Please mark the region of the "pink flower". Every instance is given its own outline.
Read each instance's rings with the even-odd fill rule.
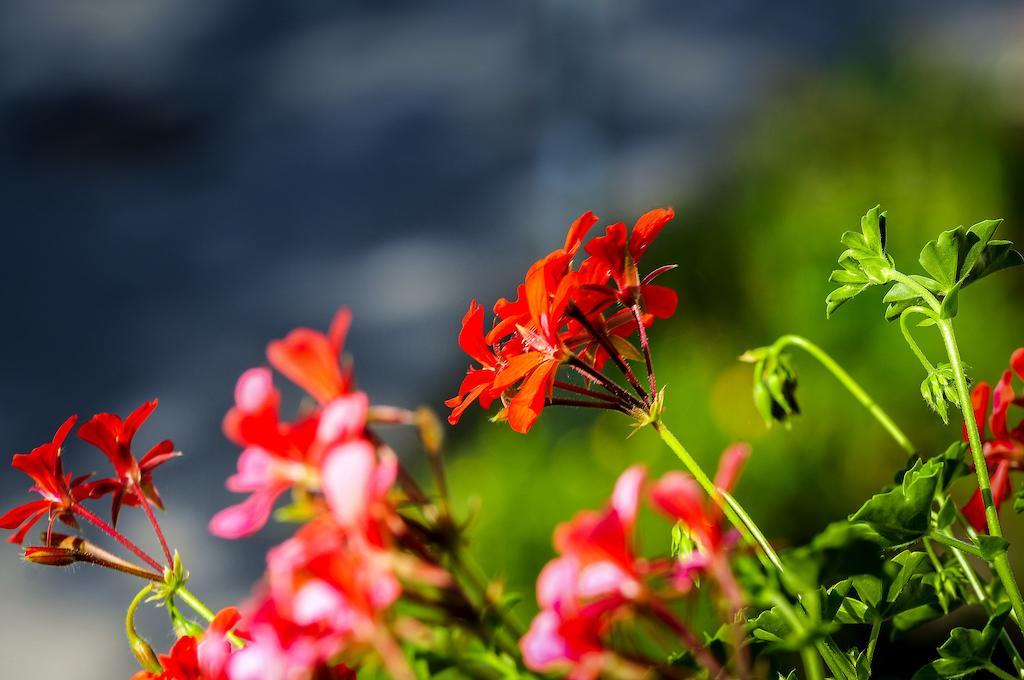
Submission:
[[[236,406],[226,415],[224,428],[229,438],[246,447],[238,459],[238,472],[227,480],[227,488],[234,492],[251,494],[248,499],[215,515],[210,524],[212,533],[225,538],[236,538],[253,533],[265,525],[278,497],[291,488],[298,487],[316,491],[320,486],[320,467],[329,448],[338,443],[361,437],[365,426],[369,401],[364,393],[357,392],[341,396],[294,423],[281,422],[278,415],[280,395],[274,387],[270,371],[264,367],[247,370],[239,379],[235,393]]]

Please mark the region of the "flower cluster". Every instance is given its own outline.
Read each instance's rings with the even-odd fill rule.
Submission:
[[[982,438],[985,458],[990,476],[993,503],[998,508],[1012,493],[1010,471],[1024,469],[1024,418],[1012,428],[1008,422],[1010,406],[1024,407],[1024,391],[1017,393],[1013,386],[1014,375],[1024,382],[1024,348],[1019,348],[1011,356],[1009,369],[1005,370],[994,389],[987,382],[979,382],[972,391],[972,405]],[[984,532],[988,530],[982,496],[979,489],[963,508],[963,513],[976,531]],[[967,440],[966,424],[963,438]],[[988,434],[985,427],[988,423]]]
[[[674,290],[652,283],[656,277],[674,267],[659,267],[641,280],[638,269],[641,258],[662,229],[674,216],[672,209],[656,209],[640,217],[628,235],[624,223],[609,224],[604,234],[584,243],[585,235],[599,219],[588,211],[571,225],[564,245],[531,265],[514,301],[502,298],[494,306],[495,323],[486,331],[483,307],[474,300],[464,317],[458,345],[479,365],[470,368],[455,397],[445,402],[452,410],[449,420],[453,425],[475,400],[487,409],[499,398],[503,406],[494,418],[507,421],[516,432],[528,432],[546,404],[557,404],[619,409],[643,417],[653,405],[656,387],[645,330],[657,318],[666,319],[675,313],[678,298]],[[600,371],[610,358],[622,372],[638,396],[629,394]],[[630,359],[646,358],[650,392],[639,382],[628,363]],[[602,391],[558,379],[559,369],[566,366]],[[589,398],[585,400],[555,397],[555,389]],[[643,356],[627,339],[639,333]],[[582,248],[588,255],[576,268],[573,261]]]
[[[34,483],[31,489],[43,498],[19,505],[0,517],[0,528],[16,531],[7,540],[21,544],[38,520],[47,517],[47,526],[43,538],[43,545],[26,548],[25,556],[39,558],[41,554],[51,555],[50,549],[56,545],[53,527],[58,520],[71,528],[80,529],[78,519],[89,521],[127,547],[158,573],[163,567],[115,530],[122,505],[142,507],[151,522],[169,565],[171,561],[171,554],[150,505],[163,509],[163,503],[152,479],[153,470],[178,455],[171,440],[164,440],[152,447],[140,460],[132,452],[132,442],[139,428],[157,407],[157,400],[142,405],[124,419],[112,413],[99,413],[78,428],[78,436],[103,452],[112,464],[115,476],[92,480],[92,473],[75,477],[64,469],[63,448],[65,441],[77,422],[77,416],[70,416],[58,429],[52,440],[37,447],[27,454],[15,454],[11,465],[28,475]],[[112,496],[111,523],[107,524],[84,506],[83,501],[100,498],[108,495]]]
[[[219,513],[209,522],[212,533],[231,539],[251,534],[265,525],[279,496],[290,491],[294,502],[281,515],[304,523],[291,538],[268,552],[266,576],[251,601],[243,607],[242,626],[250,638],[244,648],[235,652],[225,666],[228,679],[339,677],[372,659],[383,664],[391,677],[413,678],[401,644],[419,624],[394,609],[400,597],[411,587],[423,605],[462,613],[471,605],[457,581],[443,564],[445,525],[435,511],[417,519],[410,511],[431,503],[400,468],[398,457],[371,429],[370,423],[423,424],[420,415],[392,407],[370,407],[367,395],[355,389],[352,369],[343,356],[344,341],[351,318],[347,309],[340,310],[326,334],[300,327],[267,347],[268,363],[305,391],[315,402],[292,421],[281,418],[280,399],[269,368],[257,367],[244,372],[236,385],[235,404],[223,421],[227,437],[243,447],[236,474],[227,480],[229,490],[250,494],[246,500]]]
[[[672,604],[685,596],[700,577],[708,576],[719,586],[725,604],[734,610],[740,605],[738,589],[729,566],[730,549],[736,544],[737,533],[724,527],[717,503],[707,498],[693,478],[681,472],[670,472],[649,486],[644,466],[632,466],[618,478],[609,505],[601,511],[584,511],[555,529],[554,545],[559,556],[546,565],[537,581],[537,600],[541,609],[521,643],[524,661],[530,669],[541,672],[568,670],[570,678],[591,679],[607,672],[639,678],[659,661],[618,652],[615,642],[624,640],[620,628],[644,620],[662,627],[684,644],[709,670],[722,669],[673,609]],[[674,557],[649,560],[637,554],[634,533],[640,501],[646,495],[655,509],[678,523],[678,529],[686,538]],[[717,487],[729,491],[750,451],[745,445],[735,445],[724,452],[715,482]]]

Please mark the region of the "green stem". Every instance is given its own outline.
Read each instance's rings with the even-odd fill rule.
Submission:
[[[152,584],[146,584],[135,596],[127,608],[124,623],[126,636],[133,654],[143,668],[152,673],[158,674],[162,673],[163,669],[155,653],[149,643],[138,634],[134,624],[134,616],[138,607],[153,589]]]
[[[931,540],[958,551],[969,554],[975,557],[984,559],[984,555],[979,548],[969,543],[960,540],[950,535],[937,532],[933,532],[928,535]]]
[[[823,680],[824,674],[820,657],[811,647],[805,647],[801,652],[801,657],[808,680]]]
[[[206,605],[187,589],[183,587],[180,587],[175,590],[175,594],[181,598],[191,608],[209,623],[215,618],[215,614]],[[235,647],[240,648],[245,647],[245,642],[233,633],[228,632],[227,637]]]
[[[906,342],[921,364],[929,375],[934,371],[934,367],[920,348],[913,336],[908,324],[910,317],[915,314],[920,314],[937,321],[938,320],[934,313],[927,309],[919,306],[912,306],[903,311],[900,317],[900,328]]]
[[[997,677],[1003,680],[1017,680],[1017,678],[1009,673],[1001,669],[991,662],[986,665],[987,670]]]
[[[961,409],[966,427],[979,488],[985,508],[985,515],[990,535],[1001,537],[1002,531],[997,510],[993,501],[987,465],[964,371],[951,320],[944,319],[937,323],[944,342],[956,385]],[[1002,582],[1019,626],[1024,625],[1024,600],[1017,584],[1006,552],[1000,552],[992,559],[992,567]]]
[[[917,452],[907,436],[878,404],[873,400],[853,377],[842,368],[833,358],[817,345],[804,337],[790,334],[780,337],[772,346],[773,351],[777,352],[788,345],[798,347],[813,357],[835,377],[854,397],[889,433],[892,437],[907,453],[912,455]]]
[[[662,421],[658,419],[652,425],[666,445],[670,448],[705,491],[719,506],[726,517],[748,544],[760,549],[759,553],[766,559],[767,563],[781,574],[785,571],[782,562],[757,525],[736,499],[723,490],[718,489],[692,456]],[[839,649],[829,635],[826,638],[816,643],[817,650],[835,676],[841,680],[847,678],[857,678],[856,673],[849,660]]]
[[[992,610],[991,604],[978,576],[969,562],[961,551],[952,547],[950,550],[965,576],[979,604],[985,609],[986,613],[991,614]],[[1024,678],[1024,660],[1014,644],[1005,627],[1000,633],[1000,641],[1010,657],[1020,677]],[[933,562],[938,562],[929,546],[928,551],[933,557]],[[949,529],[944,529],[943,533],[948,533]],[[937,572],[942,565],[937,565]],[[927,548],[928,541],[924,540]]]

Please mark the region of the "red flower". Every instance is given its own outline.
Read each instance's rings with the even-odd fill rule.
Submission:
[[[13,543],[21,543],[34,525],[46,514],[49,519],[46,544],[49,545],[53,524],[58,519],[70,526],[78,528],[71,506],[84,499],[94,497],[99,493],[97,483],[87,481],[91,475],[85,475],[72,479],[70,474],[65,474],[62,464],[61,447],[76,421],[76,416],[71,416],[59,428],[51,441],[33,449],[31,453],[14,455],[12,465],[32,478],[34,483],[32,490],[41,495],[43,500],[32,501],[13,508],[0,518],[0,528],[17,531],[7,539]]]
[[[990,477],[993,502],[997,508],[1013,493],[1009,471],[1024,469],[1024,419],[1011,428],[1008,422],[1008,412],[1011,405],[1024,406],[1024,391],[1017,395],[1012,384],[1014,375],[1024,381],[1024,348],[1019,348],[1011,355],[1010,368],[1004,372],[994,390],[985,382],[979,382],[972,392],[972,402],[975,418],[978,424]],[[978,532],[988,532],[980,489],[972,497],[963,509],[964,515]],[[991,413],[987,420],[991,436],[986,435],[986,414],[991,402]],[[964,440],[968,439],[964,425]]]
[[[485,331],[483,310],[474,299],[463,319],[458,344],[479,365],[471,366],[456,395],[445,403],[452,409],[448,422],[455,424],[474,400],[487,409],[499,397],[504,405],[495,418],[506,420],[514,430],[525,433],[532,427],[543,408],[550,403],[570,403],[555,397],[556,387],[597,400],[582,404],[631,412],[650,409],[652,396],[644,392],[625,363],[623,352],[635,358],[635,351],[628,352],[626,338],[659,318],[666,318],[675,312],[677,301],[674,291],[651,284],[652,278],[670,268],[661,268],[640,282],[636,263],[673,214],[670,209],[652,211],[639,219],[628,241],[623,224],[609,225],[606,235],[591,240],[585,247],[590,256],[575,269],[572,262],[581,249],[586,233],[598,220],[588,211],[570,226],[564,246],[537,261],[528,271],[515,300],[501,299],[494,305],[495,323],[489,332]],[[637,390],[640,400],[627,395],[602,375],[596,375],[610,356]],[[559,369],[569,363],[589,381],[597,381],[612,397],[558,381]]]
[[[141,405],[123,420],[118,415],[101,412],[79,427],[78,436],[103,452],[114,466],[116,477],[97,481],[103,493],[112,493],[112,524],[116,527],[121,505],[138,506],[147,500],[163,510],[163,502],[153,482],[152,473],[155,468],[182,454],[174,450],[173,442],[165,439],[152,447],[140,460],[136,460],[131,448],[133,439],[139,428],[157,407],[158,402],[154,399]]]
[[[272,366],[306,391],[323,405],[352,391],[354,381],[350,367],[341,363],[344,342],[351,323],[351,313],[346,307],[336,313],[327,335],[309,328],[298,328],[290,332],[284,339],[271,342],[267,349],[267,356]]]

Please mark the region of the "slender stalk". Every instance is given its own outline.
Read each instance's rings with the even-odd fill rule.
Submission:
[[[628,413],[627,409],[616,403],[612,403],[605,401],[597,401],[578,399],[572,399],[557,397],[553,397],[546,400],[546,405],[557,406],[564,406],[601,409],[619,411],[619,412]]]
[[[985,666],[987,670],[997,677],[1003,680],[1017,680],[1017,678],[1009,673],[1001,669],[993,663],[989,663]]]
[[[933,532],[928,536],[934,541],[943,545],[978,558],[985,558],[980,549],[969,543],[960,540],[950,535],[937,532]]]
[[[140,664],[144,666],[145,670],[155,673],[162,673],[163,669],[151,647],[136,631],[134,623],[134,616],[138,607],[154,588],[151,584],[147,584],[136,594],[126,610],[124,625],[127,639],[134,655]]]
[[[902,312],[900,318],[900,328],[905,340],[910,348],[926,371],[929,375],[934,371],[934,367],[923,352],[914,338],[911,330],[909,327],[909,318],[915,314],[920,314],[933,319],[937,320],[935,314],[929,310],[919,306],[912,306]]]
[[[814,649],[806,646],[801,652],[801,657],[808,680],[824,680],[824,675],[821,659]]]
[[[72,503],[71,510],[76,514],[87,520],[109,536],[118,542],[152,567],[158,572],[162,573],[164,568],[154,559],[133,542],[90,511],[79,503]]]
[[[612,360],[620,371],[645,403],[650,397],[639,382],[631,367],[622,357],[605,333],[595,327],[581,310],[573,306],[569,310],[570,315],[582,325],[609,355]]]
[[[801,336],[791,334],[780,337],[772,346],[773,350],[778,351],[787,346],[794,346],[803,350],[813,357],[835,377],[854,397],[887,431],[898,444],[909,454],[913,455],[917,451],[906,435],[887,414],[867,393],[856,380],[837,363],[832,357],[816,344]]]
[[[938,327],[943,339],[956,384],[961,409],[966,427],[979,488],[985,508],[985,515],[990,535],[1001,537],[1002,531],[997,510],[993,501],[987,465],[964,371],[951,320],[939,320]],[[1019,627],[1024,623],[1024,600],[1017,584],[1006,552],[1000,552],[992,559],[992,567],[1001,580],[1016,617]]]
[[[985,609],[986,613],[991,613],[992,609],[990,601],[974,569],[961,551],[952,547],[950,550],[968,581],[977,601]],[[1024,679],[1024,659],[1014,644],[1005,627],[1000,633],[1000,641],[1011,658],[1019,676]],[[933,557],[933,562],[937,563],[937,560],[929,547],[929,552]],[[927,539],[924,544],[928,547]],[[946,528],[943,532],[950,532]]]
[[[167,567],[173,567],[173,558],[159,523],[156,518],[150,506],[149,500],[146,496],[138,483],[134,483],[136,495],[140,498],[141,504],[146,515],[153,529],[167,561]]]
[[[694,655],[698,663],[706,669],[712,679],[723,677],[724,669],[700,642],[694,633],[669,610],[656,600],[651,600],[646,607],[650,614],[657,620],[669,627],[681,640],[684,644]]]
[[[759,553],[768,562],[767,566],[775,568],[780,574],[784,572],[784,568],[777,554],[765,538],[763,533],[738,502],[724,490],[718,489],[691,455],[661,420],[655,421],[652,425],[664,442],[673,452],[702,487],[719,506],[728,520],[740,533],[746,542],[760,549]],[[819,653],[837,678],[841,679],[857,677],[850,661],[838,648],[829,635],[816,644]]]
[[[653,367],[653,362],[646,329],[643,323],[642,312],[638,303],[634,302],[632,306],[632,310],[638,326],[639,336],[644,357],[648,376],[651,396],[657,394],[657,382]]]
[[[175,595],[179,596],[184,602],[204,619],[208,622],[212,622],[216,615],[206,605],[187,589],[183,586],[175,589]],[[228,632],[226,636],[233,645],[237,648],[241,648],[245,646],[245,642],[234,633]]]
[[[572,356],[567,361],[568,365],[576,370],[584,376],[589,378],[614,395],[623,403],[635,408],[644,409],[644,404],[635,397],[627,392],[609,378],[587,364],[576,356]]]
[[[592,390],[564,381],[556,380],[554,384],[555,387],[566,391],[604,401],[614,402],[618,401],[613,396]]]

